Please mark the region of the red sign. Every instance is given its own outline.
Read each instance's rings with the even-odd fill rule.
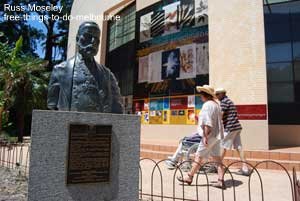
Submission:
[[[240,120],[267,120],[267,105],[239,105],[235,106],[237,107],[238,116]]]
[[[182,109],[187,109],[188,107],[188,98],[186,97],[182,97],[178,98],[171,98],[170,102],[170,106],[171,110]]]
[[[144,101],[142,100],[138,101],[133,101],[133,106],[134,112],[140,112],[144,110]]]

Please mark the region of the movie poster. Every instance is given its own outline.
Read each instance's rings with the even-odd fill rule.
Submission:
[[[143,120],[144,125],[145,124],[149,124],[149,112],[147,111],[146,111],[142,112],[143,117],[142,115]]]
[[[171,113],[172,116],[177,116],[178,115],[178,111],[176,110],[172,110]]]
[[[140,83],[147,82],[148,80],[148,75],[149,61],[149,57],[147,56],[143,57],[140,57],[139,60],[139,65],[138,82]]]
[[[143,109],[144,101],[142,100],[138,100],[140,101],[133,101],[133,109],[135,113],[143,111]]]
[[[202,107],[204,103],[202,101],[200,96],[195,96],[195,108],[199,110],[203,108]]]
[[[164,33],[165,15],[164,11],[158,11],[154,13],[151,16],[151,37],[156,37],[162,35]]]
[[[154,12],[151,12],[145,15],[141,16],[140,21],[140,43],[143,42],[147,41],[151,39],[151,17],[153,13]]]
[[[192,96],[188,96],[188,108],[194,108],[195,106],[195,96],[194,95]]]
[[[181,2],[176,2],[174,3],[173,3],[163,7],[163,9],[165,12],[165,24],[164,33],[165,35],[177,32],[178,31],[177,20],[177,12],[178,6],[180,3]]]
[[[156,99],[154,100],[150,100],[150,110],[153,111],[159,111],[163,110],[163,103],[164,105],[163,99]]]
[[[196,119],[195,110],[187,110],[187,124],[195,124],[196,123]]]
[[[178,113],[179,116],[185,116],[185,110],[179,110]]]
[[[161,80],[161,76],[162,56],[162,51],[158,51],[160,52],[155,52],[150,54],[149,57],[148,74],[148,82],[151,83],[155,83],[163,81]]]
[[[194,26],[195,22],[195,4],[194,0],[182,0],[180,5],[178,8],[178,23],[179,29],[183,29],[182,28]]]
[[[192,45],[187,45],[180,47],[180,77],[177,79],[184,79],[195,78],[196,76],[196,45],[194,44],[190,44]]]
[[[170,122],[170,111],[168,110],[164,110],[163,113],[163,123],[165,124],[169,124]]]
[[[166,79],[175,79],[179,77],[180,73],[180,49],[178,48],[173,50],[162,52],[162,67],[161,65],[162,70],[161,75],[161,79],[165,80]]]
[[[149,99],[145,99],[144,102],[144,110],[147,111],[148,111],[150,107],[149,104]]]
[[[163,109],[165,110],[169,110],[170,108],[170,99],[168,98],[164,98],[164,102]]]
[[[196,63],[197,69],[197,75],[204,75],[209,74],[209,56],[208,47],[208,43],[201,43],[196,45],[197,59]]]
[[[150,111],[150,117],[155,117],[156,115],[156,111]]]
[[[208,24],[208,0],[195,0],[195,26],[203,26]]]

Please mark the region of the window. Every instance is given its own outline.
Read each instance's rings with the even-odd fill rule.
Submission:
[[[298,102],[300,102],[300,82],[296,82],[295,85],[295,100]]]
[[[266,42],[268,43],[277,42],[283,42],[290,41],[291,39],[291,31],[289,22],[290,20],[290,15],[285,13],[280,13],[281,11],[277,9],[279,11],[277,12],[273,10],[273,8],[271,11],[267,9],[267,11],[265,8],[265,22]],[[271,6],[272,9],[274,6]]]
[[[294,69],[295,81],[300,82],[300,61],[296,61],[294,64]]]
[[[294,87],[293,83],[269,83],[268,88],[268,97],[270,102],[275,103],[290,103],[294,101]]]
[[[268,63],[275,62],[291,61],[292,59],[292,52],[291,43],[289,42],[287,43],[278,43],[268,44],[267,47],[267,52],[266,50],[267,57],[267,61]]]
[[[293,56],[294,60],[300,61],[300,41],[298,42],[294,42],[293,45]]]
[[[292,29],[292,33],[294,42],[295,41],[300,41],[300,27],[299,22],[300,24],[300,13],[298,10],[298,13],[294,14],[291,15],[292,19],[292,25],[291,23]]]
[[[268,64],[267,67],[268,81],[271,82],[280,82],[287,81],[292,82],[293,80],[293,68],[292,63],[271,63],[273,64]]]
[[[266,57],[267,63],[268,90],[269,112],[269,120],[271,124],[300,124],[299,114],[295,111],[300,111],[300,32],[300,0],[286,1],[269,0],[270,4],[265,6],[264,10],[265,18]],[[283,115],[286,118],[282,118]]]
[[[123,10],[120,14],[119,12],[120,18],[120,20],[116,21],[111,21],[109,24],[109,51],[111,51],[121,46],[134,39],[135,37],[135,6],[131,6]]]
[[[268,4],[279,3],[283,2],[292,1],[290,0],[264,0],[264,4]]]

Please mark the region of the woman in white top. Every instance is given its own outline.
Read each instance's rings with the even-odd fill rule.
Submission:
[[[197,87],[197,91],[200,92],[201,98],[204,104],[201,111],[199,115],[198,128],[198,132],[201,137],[202,135],[202,140],[199,145],[195,159],[195,163],[193,163],[192,170],[188,173],[188,177],[184,178],[179,177],[178,180],[186,183],[190,185],[193,181],[193,177],[200,167],[200,164],[204,158],[211,157],[213,161],[217,163],[218,167],[218,182],[213,186],[220,188],[225,188],[224,179],[224,169],[222,165],[220,144],[220,140],[223,139],[223,131],[222,116],[221,109],[219,105],[215,100],[216,99],[214,89],[207,85],[202,86],[204,87]]]

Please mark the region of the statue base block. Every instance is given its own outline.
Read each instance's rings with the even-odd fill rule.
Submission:
[[[140,144],[140,117],[132,115],[124,115],[95,113],[52,111],[45,111],[35,110],[33,114],[31,136],[31,142],[28,197],[28,201],[139,201],[138,197]]]

